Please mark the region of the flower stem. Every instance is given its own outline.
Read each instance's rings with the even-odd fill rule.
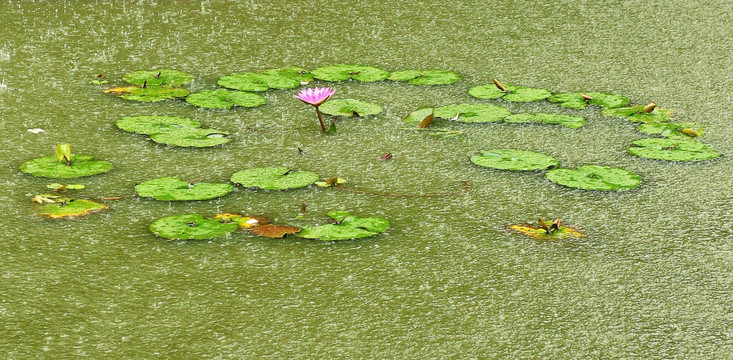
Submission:
[[[322,131],[325,135],[327,132],[323,121],[321,112],[320,111],[318,106],[315,107],[318,117],[322,130]]]

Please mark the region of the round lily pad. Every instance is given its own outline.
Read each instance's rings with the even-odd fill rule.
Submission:
[[[228,143],[232,140],[225,137],[229,132],[213,129],[189,128],[181,128],[151,135],[150,139],[157,143],[160,143],[172,146],[185,147],[212,147]]]
[[[474,97],[484,99],[489,99],[502,98],[507,101],[516,102],[530,102],[543,100],[548,98],[552,95],[550,91],[543,89],[519,86],[516,86],[504,84],[504,86],[507,90],[506,92],[502,91],[493,83],[485,85],[479,86],[469,89],[468,94]]]
[[[116,122],[117,127],[125,131],[140,134],[150,135],[153,134],[183,128],[198,128],[202,125],[198,122],[187,118],[167,116],[137,116],[133,117],[124,117]]]
[[[60,178],[73,178],[89,176],[107,172],[113,168],[112,163],[105,161],[91,161],[93,156],[75,155],[71,155],[71,165],[68,165],[64,162],[59,162],[55,156],[48,156],[35,159],[25,162],[21,165],[20,169],[23,173],[27,173],[37,177]]]
[[[623,96],[612,94],[594,92],[592,93],[583,93],[577,92],[575,93],[564,93],[556,94],[547,99],[552,102],[554,102],[563,107],[578,109],[583,109],[589,104],[601,106],[605,108],[615,108],[624,106],[629,103],[629,99]],[[586,100],[583,96],[584,94],[592,97],[592,100]]]
[[[691,139],[702,133],[699,127],[694,123],[643,123],[638,126],[638,130],[643,133],[662,136],[670,138],[687,139]]]
[[[320,111],[326,114],[337,116],[351,117],[355,116],[357,117],[378,114],[382,112],[382,107],[377,104],[353,99],[337,99],[335,100],[331,100],[326,102],[319,107]]]
[[[278,225],[267,224],[258,226],[252,228],[250,232],[255,235],[264,237],[273,238],[282,238],[288,235],[298,233],[301,229],[297,227]]]
[[[202,216],[198,214],[189,214],[185,215],[178,215],[160,218],[152,223],[148,229],[157,236],[173,240],[202,240],[225,236],[238,228],[237,223],[224,223],[211,219],[206,219]]]
[[[112,93],[124,99],[128,100],[146,102],[157,102],[170,99],[184,98],[189,95],[189,91],[187,89],[164,86],[153,86],[141,87],[135,86],[111,88],[104,91],[106,93]]]
[[[313,74],[306,69],[297,67],[284,67],[286,68],[270,69],[261,71],[262,74],[274,75],[291,78],[296,80],[300,82],[301,84],[305,82],[311,82],[313,79]]]
[[[575,129],[579,128],[585,125],[586,119],[580,116],[574,116],[546,113],[523,113],[519,114],[514,114],[507,117],[503,122],[510,123],[534,123],[557,124]]]
[[[471,157],[470,161],[477,165],[496,169],[521,171],[542,170],[559,165],[558,161],[554,158],[550,156],[536,152],[510,149],[498,150],[481,151],[481,155]]]
[[[232,108],[233,106],[250,107],[256,107],[266,103],[267,99],[260,95],[252,93],[239,91],[232,91],[224,89],[208,90],[201,91],[190,95],[186,97],[186,101],[191,104],[196,106],[205,108],[228,109]]]
[[[419,70],[406,70],[402,71],[394,72],[387,79],[395,81],[405,81],[414,85],[442,85],[455,83],[461,79],[460,75],[452,71],[426,70],[423,71]]]
[[[194,77],[187,73],[175,70],[165,69],[160,70],[146,71],[138,71],[124,75],[123,80],[129,83],[137,85],[142,85],[146,83],[148,86],[153,85],[167,85],[178,86],[191,83]]]
[[[433,116],[446,119],[453,119],[458,115],[457,121],[467,123],[497,122],[504,119],[512,113],[509,110],[501,106],[486,104],[458,104],[454,105],[449,105],[436,108]]]
[[[325,66],[312,71],[314,78],[325,81],[343,81],[351,79],[363,82],[371,82],[384,80],[390,76],[389,72],[374,67],[359,65],[342,65]]]
[[[78,217],[87,215],[93,212],[108,208],[105,205],[85,199],[80,199],[60,198],[53,203],[43,204],[40,214],[55,219],[61,218]]]
[[[300,86],[300,81],[290,77],[268,74],[247,72],[234,74],[220,78],[217,83],[221,86],[232,89],[244,91],[251,91],[260,92],[269,90],[270,88],[279,89],[288,89]]]
[[[268,190],[280,190],[300,188],[307,186],[316,182],[320,178],[318,174],[309,171],[291,172],[287,167],[265,167],[263,168],[253,168],[240,171],[232,175],[230,180],[235,184],[239,184],[247,188],[258,188]]]
[[[716,158],[722,155],[705,144],[681,139],[670,139],[653,138],[638,140],[633,142],[633,146],[627,149],[630,154],[645,158],[673,161],[701,161]]]
[[[590,190],[600,190],[604,191],[609,190],[623,191],[635,188],[641,184],[641,178],[636,174],[623,169],[617,168],[593,165],[588,165],[573,169],[567,169],[561,168],[549,170],[546,175],[546,178],[558,184],[569,187]]]
[[[172,177],[165,177],[152,180],[146,181],[135,186],[135,190],[140,196],[153,198],[162,201],[179,201],[202,200],[212,199],[224,196],[231,192],[233,188],[232,184],[218,183],[191,183]]]
[[[323,225],[316,227],[306,227],[297,234],[298,237],[328,241],[354,239],[374,236],[387,230],[390,224],[386,219],[375,217],[368,217],[362,218],[352,215],[348,212],[344,211],[334,211],[327,214],[337,223]]]

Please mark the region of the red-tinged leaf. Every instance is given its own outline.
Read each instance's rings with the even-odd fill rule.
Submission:
[[[277,225],[263,225],[255,227],[250,232],[255,235],[260,236],[271,238],[282,238],[290,234],[294,234],[300,231],[301,229],[296,227]]]

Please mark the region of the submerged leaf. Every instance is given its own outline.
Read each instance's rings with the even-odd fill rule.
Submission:
[[[509,228],[531,237],[543,239],[557,239],[580,238],[587,236],[571,226],[561,226],[556,230],[548,233],[544,228],[531,225],[531,224],[526,223],[524,224],[520,224],[510,225]]]
[[[471,157],[470,161],[477,165],[496,169],[521,171],[542,170],[552,167],[558,166],[558,161],[554,158],[550,156],[536,152],[520,150],[507,149],[505,150],[497,150],[481,151],[481,155]]]
[[[280,190],[300,188],[307,186],[314,183],[319,179],[319,175],[315,173],[306,171],[294,172],[289,172],[289,169],[285,167],[266,167],[262,168],[253,168],[237,172],[231,176],[231,181],[236,184],[239,184],[246,188],[258,188],[268,190]]]
[[[269,74],[246,72],[248,73],[238,73],[223,77],[218,80],[218,85],[235,90],[260,92],[269,90],[270,88],[279,89],[288,89],[297,87],[301,85],[299,80],[291,77]]]
[[[325,241],[354,239],[368,237],[376,235],[387,230],[390,224],[386,219],[375,217],[370,217],[362,218],[352,215],[348,212],[344,211],[334,211],[327,214],[337,223],[323,225],[315,227],[306,227],[297,234],[298,237],[323,240]]]
[[[157,143],[165,144],[170,146],[187,147],[210,147],[222,145],[231,141],[231,139],[225,137],[229,133],[226,131],[212,129],[190,128],[181,128],[151,135],[150,139]]]
[[[442,85],[455,83],[461,79],[460,75],[452,71],[426,70],[405,70],[403,71],[393,72],[388,79],[394,81],[406,81],[411,84],[416,85]]]
[[[512,114],[509,110],[501,106],[486,104],[458,104],[454,105],[449,105],[440,107],[435,109],[434,116],[439,118],[450,119],[458,116],[457,121],[467,123],[494,122],[500,121]]]
[[[312,71],[314,78],[325,81],[343,81],[351,79],[363,82],[371,82],[384,80],[389,77],[390,73],[386,71],[373,67],[360,65],[342,65],[325,66]]]
[[[76,155],[71,155],[71,165],[66,165],[66,163],[57,161],[56,156],[48,156],[35,159],[24,162],[20,168],[21,172],[30,174],[37,177],[60,178],[72,178],[90,176],[106,172],[112,169],[112,163],[105,161],[90,161],[94,158],[92,156]]]
[[[266,103],[267,99],[260,95],[252,93],[239,91],[232,91],[224,89],[208,90],[201,91],[190,95],[186,97],[186,101],[191,104],[200,107],[206,108],[229,109],[235,106],[248,107],[256,107]]]
[[[617,168],[593,165],[588,165],[573,169],[567,169],[561,168],[549,170],[546,175],[546,178],[558,184],[568,187],[589,190],[599,190],[604,191],[611,190],[622,191],[632,189],[638,187],[641,183],[641,179],[638,175],[623,169]]]
[[[136,85],[140,85],[147,84],[148,86],[163,85],[179,86],[184,84],[188,84],[192,82],[193,76],[187,73],[175,70],[165,69],[160,70],[146,71],[138,71],[124,75],[123,79],[127,82]]]
[[[224,196],[231,192],[233,188],[232,184],[216,183],[196,183],[192,184],[173,177],[166,177],[147,181],[135,186],[135,190],[140,196],[153,198],[162,201],[179,201],[202,200],[212,199]]]
[[[382,112],[382,107],[377,104],[353,99],[337,99],[328,101],[321,105],[320,109],[323,113],[335,116],[343,116],[345,117],[375,115]]]
[[[236,223],[222,223],[213,219],[206,219],[198,214],[189,214],[185,215],[179,215],[164,217],[155,221],[150,225],[149,229],[157,236],[173,240],[202,240],[225,236],[230,233],[236,230],[238,226]]]
[[[497,87],[495,83],[479,86],[469,89],[468,94],[474,97],[484,99],[489,99],[502,98],[507,101],[514,102],[530,102],[543,100],[548,98],[552,95],[551,92],[545,89],[509,85],[505,84],[503,85],[508,91],[503,91]]]
[[[534,123],[557,124],[575,129],[579,128],[585,125],[586,121],[585,117],[546,113],[522,113],[520,114],[514,114],[507,117],[503,122],[510,123]]]
[[[632,142],[633,146],[627,149],[630,154],[645,158],[673,161],[701,161],[716,158],[722,155],[714,150],[708,145],[692,141],[688,141],[681,139],[666,139],[654,138],[652,139],[643,139]]]
[[[117,127],[125,131],[140,134],[144,134],[149,135],[182,128],[198,128],[201,126],[199,122],[186,118],[169,116],[137,116],[133,117],[124,117],[116,122]]]
[[[73,199],[68,198],[64,199],[60,199],[52,203],[44,204],[40,214],[54,219],[84,216],[96,211],[108,208],[105,205],[84,199]]]

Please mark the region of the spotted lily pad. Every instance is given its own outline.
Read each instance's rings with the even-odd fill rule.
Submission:
[[[296,80],[300,83],[307,83],[313,81],[313,74],[306,69],[297,67],[284,67],[286,68],[270,69],[261,71],[262,74],[274,75],[291,78]]]
[[[337,116],[351,117],[356,116],[356,117],[379,114],[383,111],[382,107],[377,104],[353,99],[337,99],[328,101],[320,106],[320,111],[326,114]]]
[[[289,89],[301,86],[300,81],[290,77],[268,74],[247,72],[234,74],[220,78],[217,83],[221,86],[232,89],[244,91],[251,91],[260,92],[269,90],[270,88],[279,89]]]
[[[229,134],[227,131],[212,129],[190,128],[181,128],[151,135],[150,139],[157,143],[160,143],[172,146],[185,147],[211,147],[229,143],[231,139],[224,137]]]
[[[137,116],[133,117],[124,117],[116,122],[117,127],[125,131],[140,134],[144,134],[149,135],[184,128],[198,128],[202,125],[198,122],[187,118],[167,116]]]
[[[48,156],[35,159],[24,162],[20,168],[21,172],[30,174],[37,177],[58,178],[73,178],[89,176],[107,172],[113,168],[112,163],[105,161],[92,161],[93,156],[75,155],[71,155],[71,165],[68,165],[64,162],[59,162],[55,156]]]
[[[198,214],[188,214],[184,215],[178,215],[160,218],[152,223],[148,229],[157,236],[173,240],[202,240],[225,236],[230,233],[236,230],[238,226],[236,223],[223,223],[213,219],[206,219],[202,216]]]
[[[232,91],[224,89],[208,90],[201,91],[190,95],[186,97],[186,101],[191,104],[200,107],[206,108],[229,109],[235,106],[248,107],[256,107],[266,103],[267,99],[260,95],[252,93],[239,91]]]
[[[552,95],[551,92],[545,89],[508,85],[504,83],[504,87],[508,90],[506,92],[501,90],[493,83],[485,85],[479,86],[469,89],[468,94],[474,97],[484,99],[489,99],[502,98],[507,101],[514,102],[530,102],[543,100],[548,98]]]
[[[375,217],[368,217],[362,218],[352,215],[348,212],[344,211],[334,211],[327,214],[337,223],[323,225],[316,227],[306,227],[297,234],[298,237],[323,240],[325,241],[354,239],[374,236],[387,230],[390,224],[386,219]]]
[[[547,99],[552,102],[554,102],[563,107],[569,108],[580,109],[585,108],[587,104],[597,105],[606,108],[616,108],[628,105],[629,99],[623,96],[612,94],[594,92],[592,93],[581,93],[577,92],[575,93],[566,93],[556,94]],[[582,95],[587,95],[593,98],[590,100],[586,100]]]
[[[163,85],[161,86],[154,86],[140,87],[136,86],[122,87],[118,87],[104,90],[105,93],[112,93],[124,99],[128,100],[146,102],[157,102],[170,99],[184,98],[189,95],[189,91],[187,89],[172,87]]]
[[[703,131],[694,123],[643,123],[638,126],[638,130],[643,133],[662,136],[670,138],[687,139],[691,139],[700,135]]]
[[[287,167],[266,167],[262,168],[253,168],[240,171],[232,175],[230,180],[235,184],[239,184],[246,188],[258,188],[268,190],[280,190],[300,188],[310,185],[319,180],[319,175],[310,171],[291,172]]]
[[[224,196],[231,192],[233,188],[232,184],[216,183],[191,183],[172,177],[166,177],[147,181],[135,186],[135,190],[141,197],[151,197],[157,200],[164,201],[180,201],[203,200],[213,199]]]
[[[124,75],[123,80],[131,84],[140,85],[146,84],[149,85],[165,85],[178,86],[191,83],[194,77],[190,74],[176,70],[164,69],[159,70],[147,71],[138,71]]]
[[[536,152],[510,149],[498,150],[481,151],[481,155],[471,157],[470,161],[477,165],[496,169],[522,171],[543,170],[552,167],[558,166],[558,161],[554,158],[550,156]]]
[[[253,234],[259,236],[271,238],[282,238],[288,235],[298,233],[301,229],[297,227],[288,226],[280,225],[267,224],[267,225],[256,226],[249,231]]]
[[[54,219],[76,217],[84,216],[96,211],[108,208],[105,205],[88,200],[83,199],[61,198],[57,198],[52,202],[43,204],[40,214]]]
[[[342,65],[325,66],[312,71],[314,78],[325,81],[343,81],[351,79],[363,82],[369,82],[380,81],[386,79],[390,76],[389,72],[374,67],[359,65]]]
[[[546,113],[523,113],[519,114],[514,114],[507,117],[503,122],[510,123],[534,123],[557,124],[575,129],[579,128],[585,125],[586,119],[580,116],[574,116]]]
[[[414,85],[442,85],[455,83],[461,79],[460,75],[452,71],[426,70],[405,70],[403,71],[393,72],[388,79],[394,81],[405,81]]]
[[[633,142],[633,146],[627,149],[630,154],[645,158],[673,161],[699,161],[712,159],[722,155],[707,145],[692,141],[688,141],[681,139],[670,139],[652,138],[638,140]]]
[[[455,105],[449,105],[436,108],[434,115],[436,117],[446,119],[452,119],[458,116],[457,121],[467,123],[499,122],[512,114],[509,110],[501,106],[486,104],[457,104]]]
[[[558,184],[569,187],[590,190],[600,190],[605,191],[609,190],[624,191],[638,187],[641,183],[641,178],[636,174],[626,170],[617,168],[593,165],[588,165],[573,169],[567,169],[561,168],[549,170],[546,175],[546,178]]]
[[[585,237],[585,234],[570,226],[561,226],[556,230],[549,233],[546,229],[526,223],[524,224],[520,224],[510,225],[509,228],[513,230],[532,237],[536,238],[549,240],[550,239],[561,239],[580,238]]]

